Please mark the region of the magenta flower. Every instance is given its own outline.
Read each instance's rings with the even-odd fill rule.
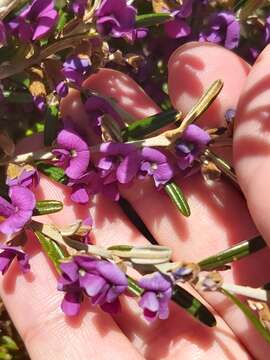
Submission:
[[[165,23],[164,28],[168,36],[172,38],[179,38],[188,36],[191,32],[191,27],[187,24],[186,20],[192,13],[192,6],[193,0],[184,0],[183,5],[177,10],[172,12],[172,17],[173,15],[174,19]]]
[[[108,115],[114,120],[121,126],[123,125],[123,121],[118,113],[107,100],[99,96],[94,95],[90,95],[87,99],[84,104],[85,109],[89,116],[90,121],[96,133],[100,133],[100,128],[102,120],[102,116],[106,114]]]
[[[118,312],[120,305],[118,297],[127,289],[128,283],[126,276],[115,264],[108,261],[102,260],[87,256],[74,256],[72,261],[62,263],[60,267],[62,272],[62,275],[58,283],[58,290],[66,292],[66,294],[62,303],[62,309],[67,316],[76,316],[79,312],[81,303],[82,303],[84,296],[90,297],[93,305],[100,305],[103,310],[113,313]]]
[[[126,0],[103,0],[100,6],[97,10],[95,14],[97,19],[96,23],[97,25],[97,29],[101,34],[106,35],[110,35],[113,37],[122,37],[128,34],[134,30],[135,26],[136,13],[136,9],[132,6],[128,5]]]
[[[229,49],[233,49],[237,47],[239,43],[240,37],[240,23],[236,20],[235,16],[232,12],[226,11],[221,11],[221,12],[209,15],[208,22],[204,30],[201,31],[199,35],[199,41],[206,41],[218,44],[222,44],[225,47]]]
[[[191,166],[194,160],[196,160],[201,153],[205,148],[211,139],[208,133],[199,127],[193,124],[188,126],[183,135],[176,143],[175,147],[177,158],[177,162],[180,169],[184,170]]]
[[[85,78],[89,75],[92,68],[91,60],[88,56],[76,55],[72,55],[67,58],[64,63],[63,66],[62,72],[66,79],[80,86]]]
[[[90,197],[102,191],[102,181],[99,176],[95,171],[91,170],[86,173],[81,177],[77,179],[71,179],[68,184],[72,189],[71,200],[77,203],[85,204],[89,202],[90,201]]]
[[[130,144],[116,143],[109,142],[101,144],[100,148],[100,152],[103,156],[98,160],[97,168],[101,170],[101,176],[104,180],[104,183],[107,184],[112,183],[117,181],[122,184],[126,184],[131,182],[134,178],[139,170],[141,158],[140,152],[134,146]]]
[[[173,168],[169,161],[168,157],[160,151],[156,149],[146,147],[141,150],[142,161],[140,166],[140,170],[148,175],[153,177],[156,187],[159,187],[167,183],[173,177],[174,173]]]
[[[37,40],[41,39],[45,37],[51,32],[57,21],[58,16],[57,12],[54,8],[54,0],[34,0],[31,4],[26,6],[19,15],[10,21],[8,25],[12,32],[18,35],[20,39],[27,42],[33,40]]]
[[[0,253],[0,270],[2,273],[2,275],[4,275],[8,269],[15,258],[16,258],[19,264],[20,268],[23,273],[28,272],[30,269],[29,258],[27,254],[18,247],[14,247],[5,245],[6,244],[1,244],[0,246],[0,250],[4,250]]]
[[[169,315],[169,302],[171,298],[172,294],[172,283],[169,277],[157,272],[153,274],[144,276],[139,280],[138,285],[145,290],[139,302],[139,305],[143,310],[145,318],[149,321],[153,321],[157,318],[162,319],[167,319]]]
[[[83,176],[86,172],[89,164],[90,158],[90,153],[88,145],[82,138],[80,135],[70,128],[65,129],[61,130],[57,137],[57,143],[56,148],[52,151],[54,155],[58,158],[57,163],[61,167],[65,168],[66,175],[72,179],[78,179]]]
[[[12,186],[9,191],[9,196],[11,200],[11,203],[6,200],[2,197],[0,197],[0,232],[4,234],[12,234],[19,231],[23,229],[24,225],[30,220],[36,203],[34,195],[30,190],[25,187],[19,186]]]

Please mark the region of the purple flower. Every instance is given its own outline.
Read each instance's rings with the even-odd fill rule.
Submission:
[[[8,269],[15,258],[17,258],[17,260],[20,266],[21,271],[24,273],[29,271],[30,269],[29,258],[27,254],[18,247],[14,247],[5,245],[6,244],[1,244],[0,246],[0,250],[4,250],[0,253],[0,270],[2,273],[2,275],[4,275]]]
[[[64,63],[63,66],[62,72],[66,79],[80,86],[85,78],[88,76],[92,68],[92,64],[90,59],[88,56],[78,55],[72,55],[67,58]]]
[[[83,175],[83,176],[77,179],[71,179],[68,184],[72,189],[71,200],[77,203],[85,204],[89,202],[90,198],[90,196],[92,196],[98,193],[102,190],[102,181],[99,176],[96,172],[91,170]]]
[[[187,18],[191,15],[192,11],[192,6],[193,0],[185,0],[182,6],[177,10],[172,12],[172,17],[173,15],[174,19],[165,23],[164,27],[166,32],[169,37],[174,38],[179,38],[188,36],[191,32],[191,27],[187,24],[186,19]]]
[[[101,171],[101,177],[105,179],[104,183],[107,184],[117,181],[122,184],[126,184],[132,181],[136,175],[139,170],[141,158],[139,151],[134,146],[130,144],[116,143],[108,142],[110,143],[103,143],[100,147],[100,153],[104,155],[99,159],[97,166]]]
[[[58,290],[67,292],[62,303],[62,309],[66,315],[73,316],[78,314],[80,309],[80,305],[85,295],[90,297],[93,305],[100,305],[103,310],[114,313],[119,310],[120,305],[118,297],[127,289],[128,283],[126,276],[116,265],[108,261],[102,260],[87,256],[74,256],[71,262],[63,262],[60,267],[62,272],[62,275],[58,283]]]
[[[61,130],[57,137],[57,143],[56,148],[52,151],[54,155],[58,158],[57,163],[61,167],[65,168],[66,175],[72,179],[78,179],[83,176],[86,172],[89,164],[90,158],[90,153],[88,145],[82,138],[79,134],[77,134],[73,129],[68,128]]]
[[[74,14],[80,17],[82,17],[84,15],[87,5],[87,0],[72,0],[71,7],[72,10]]]
[[[128,34],[134,30],[135,26],[136,13],[136,9],[132,6],[128,5],[126,0],[103,0],[100,6],[97,10],[95,14],[97,19],[97,29],[101,34],[106,35],[110,35],[114,37],[122,37]]]
[[[193,124],[188,126],[183,135],[176,143],[175,147],[177,158],[177,162],[180,169],[183,170],[187,169],[200,154],[202,151],[210,141],[211,139],[208,133],[199,127]]]
[[[214,43],[223,45],[229,49],[233,49],[237,47],[239,43],[240,37],[240,23],[236,20],[235,16],[232,12],[226,11],[222,11],[222,12],[211,14],[208,19],[208,22],[204,30],[200,32],[199,37],[199,41],[206,41]]]
[[[6,45],[7,40],[6,31],[4,23],[0,20],[0,47],[4,46],[5,45]]]
[[[140,170],[148,175],[153,177],[156,187],[158,187],[165,184],[172,178],[174,174],[172,165],[171,165],[167,156],[161,152],[159,150],[147,147],[144,147],[141,152],[142,160],[141,167],[140,165]]]
[[[20,186],[12,186],[9,191],[9,196],[11,200],[11,203],[4,199],[5,198],[0,197],[0,232],[4,234],[12,234],[16,232],[21,230],[24,226],[31,218],[36,203],[34,195],[30,190],[24,187]]]
[[[67,84],[65,80],[61,80],[56,84],[55,85],[55,90],[58,96],[62,98],[63,98],[68,95],[68,93],[69,89]]]
[[[90,95],[87,99],[84,104],[85,109],[89,116],[91,124],[96,132],[98,133],[100,132],[100,128],[102,121],[102,116],[106,114],[108,115],[114,120],[121,126],[123,125],[122,119],[118,113],[107,100],[99,96],[94,95]]]
[[[16,185],[30,188],[35,187],[39,184],[40,177],[38,171],[30,165],[27,165],[23,167],[16,167],[16,171],[14,176],[12,176],[12,168],[10,173],[9,171],[10,167],[11,166],[9,166],[7,174],[6,183],[9,187],[14,186]]]
[[[20,39],[27,42],[33,40],[38,40],[47,36],[51,31],[55,25],[57,20],[58,15],[56,10],[54,8],[54,0],[34,0],[31,4],[26,6],[19,15],[10,21],[8,25],[12,32],[18,35]]]
[[[158,272],[142,277],[137,284],[145,290],[139,302],[139,305],[143,310],[145,318],[149,321],[153,321],[157,318],[162,319],[167,319],[169,315],[169,309],[168,305],[172,295],[172,283],[170,278]]]

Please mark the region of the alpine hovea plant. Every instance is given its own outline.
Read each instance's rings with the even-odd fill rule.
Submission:
[[[7,1],[0,4],[0,62],[0,231],[1,235],[0,256],[0,270],[3,274],[14,269],[15,263],[23,273],[31,271],[31,257],[24,248],[31,234],[51,261],[58,275],[55,286],[63,295],[61,308],[66,316],[78,316],[83,303],[99,307],[104,311],[114,315],[121,311],[121,298],[135,297],[141,313],[147,321],[167,320],[170,316],[170,301],[174,302],[206,326],[216,326],[215,316],[182,285],[186,284],[200,291],[216,291],[229,297],[253,323],[262,336],[270,343],[268,296],[267,289],[228,284],[223,277],[223,272],[230,268],[230,264],[265,247],[265,242],[260,236],[243,242],[197,263],[176,261],[169,246],[151,245],[138,246],[132,243],[121,243],[111,246],[100,246],[93,241],[92,228],[98,230],[102,220],[94,222],[98,212],[96,199],[110,199],[98,201],[104,206],[110,201],[118,203],[139,231],[155,242],[138,215],[122,198],[131,188],[144,195],[144,185],[163,196],[165,214],[167,210],[166,196],[172,202],[180,222],[193,213],[188,198],[180,187],[181,180],[191,181],[195,173],[209,185],[229,179],[240,189],[233,167],[219,155],[218,149],[232,146],[234,121],[237,114],[235,108],[228,108],[224,115],[224,125],[210,128],[197,121],[208,109],[222,90],[223,81],[216,79],[200,97],[196,92],[196,100],[190,110],[183,113],[174,108],[168,95],[167,60],[177,47],[190,41],[210,42],[234,51],[252,64],[264,46],[270,42],[270,4],[261,2],[254,6],[254,0],[246,0],[238,2],[198,0],[171,1],[81,0],[59,1],[49,0]],[[133,118],[116,98],[121,95],[122,104],[134,104],[134,92],[128,85],[128,76],[133,77],[162,108],[158,114],[143,118]],[[63,228],[38,216],[53,214],[74,203],[80,204],[78,213],[85,214],[85,209],[89,210],[89,215]],[[54,199],[40,199],[40,187],[45,175],[49,181],[60,183],[67,192],[65,203]],[[117,85],[123,92],[114,98],[105,95],[102,87],[92,85],[92,79],[105,74],[108,69],[113,69],[108,85],[112,93],[117,93]],[[33,151],[15,151],[15,143],[23,137],[33,136]],[[258,316],[250,304],[250,299],[256,300]],[[73,104],[69,114],[63,110],[69,101]],[[246,295],[247,303],[241,302],[235,294]],[[111,213],[111,227],[117,220],[117,214]],[[44,144],[36,147],[41,135]],[[121,81],[114,75],[123,72]],[[213,200],[217,190],[213,186]],[[143,199],[136,206],[144,206]],[[262,314],[260,306],[267,310]]]

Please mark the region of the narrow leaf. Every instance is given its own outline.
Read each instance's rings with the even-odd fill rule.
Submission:
[[[212,327],[216,325],[216,320],[213,314],[197,299],[191,294],[187,291],[181,287],[177,285],[175,285],[173,289],[173,291],[172,300],[177,304],[186,310],[188,313],[201,322],[205,325]]]
[[[35,230],[35,234],[41,245],[44,251],[47,255],[54,265],[57,271],[60,272],[59,265],[60,265],[60,261],[64,259],[65,258],[65,254],[62,248],[52,240],[40,232]]]
[[[50,146],[54,140],[55,140],[58,128],[58,117],[59,113],[58,106],[54,105],[49,105],[45,117],[44,139],[44,145],[46,146]]]
[[[263,325],[254,313],[247,305],[243,303],[235,296],[231,293],[224,289],[221,289],[222,293],[228,297],[243,313],[252,323],[256,329],[265,340],[269,343],[270,343],[270,334],[269,330],[265,327]]]
[[[246,241],[241,242],[238,244],[217,254],[218,255],[211,256],[199,262],[198,264],[203,271],[211,271],[222,267],[232,262],[239,260],[256,252],[267,246],[264,240],[260,235],[254,238]]]
[[[124,141],[128,141],[142,138],[143,137],[165,126],[171,124],[175,122],[180,118],[181,114],[177,111],[171,108],[170,110],[142,119],[136,121],[132,123],[122,130],[122,136]]]
[[[184,216],[189,217],[191,213],[190,210],[190,208],[181,189],[173,182],[169,182],[171,183],[166,184],[164,188],[166,192],[178,209]]]
[[[139,27],[148,27],[157,25],[161,24],[170,20],[172,20],[172,17],[170,13],[149,13],[151,14],[146,14],[138,15],[136,18],[136,26]]]
[[[128,281],[128,289],[132,294],[136,296],[140,296],[143,292],[143,289],[139,287],[139,286],[136,280],[135,281],[132,277],[128,276],[127,275]]]
[[[34,211],[33,215],[35,216],[39,215],[43,215],[55,213],[61,211],[63,208],[63,204],[61,201],[53,200],[45,200],[43,201],[37,201]]]
[[[68,180],[67,175],[66,177],[64,169],[52,165],[47,163],[41,162],[37,162],[35,165],[40,172],[47,176],[51,179],[55,181],[63,184],[67,184]]]

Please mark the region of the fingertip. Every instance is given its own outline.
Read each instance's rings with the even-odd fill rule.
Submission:
[[[168,81],[170,98],[175,108],[187,113],[195,102],[214,81],[218,79],[222,80],[224,84],[223,88],[217,99],[199,120],[199,123],[203,126],[212,127],[221,126],[224,122],[224,115],[227,109],[232,108],[236,108],[237,102],[249,71],[249,65],[243,60],[232,52],[219,46],[208,43],[192,42],[177,49],[172,55],[168,62],[169,72],[169,77]]]

